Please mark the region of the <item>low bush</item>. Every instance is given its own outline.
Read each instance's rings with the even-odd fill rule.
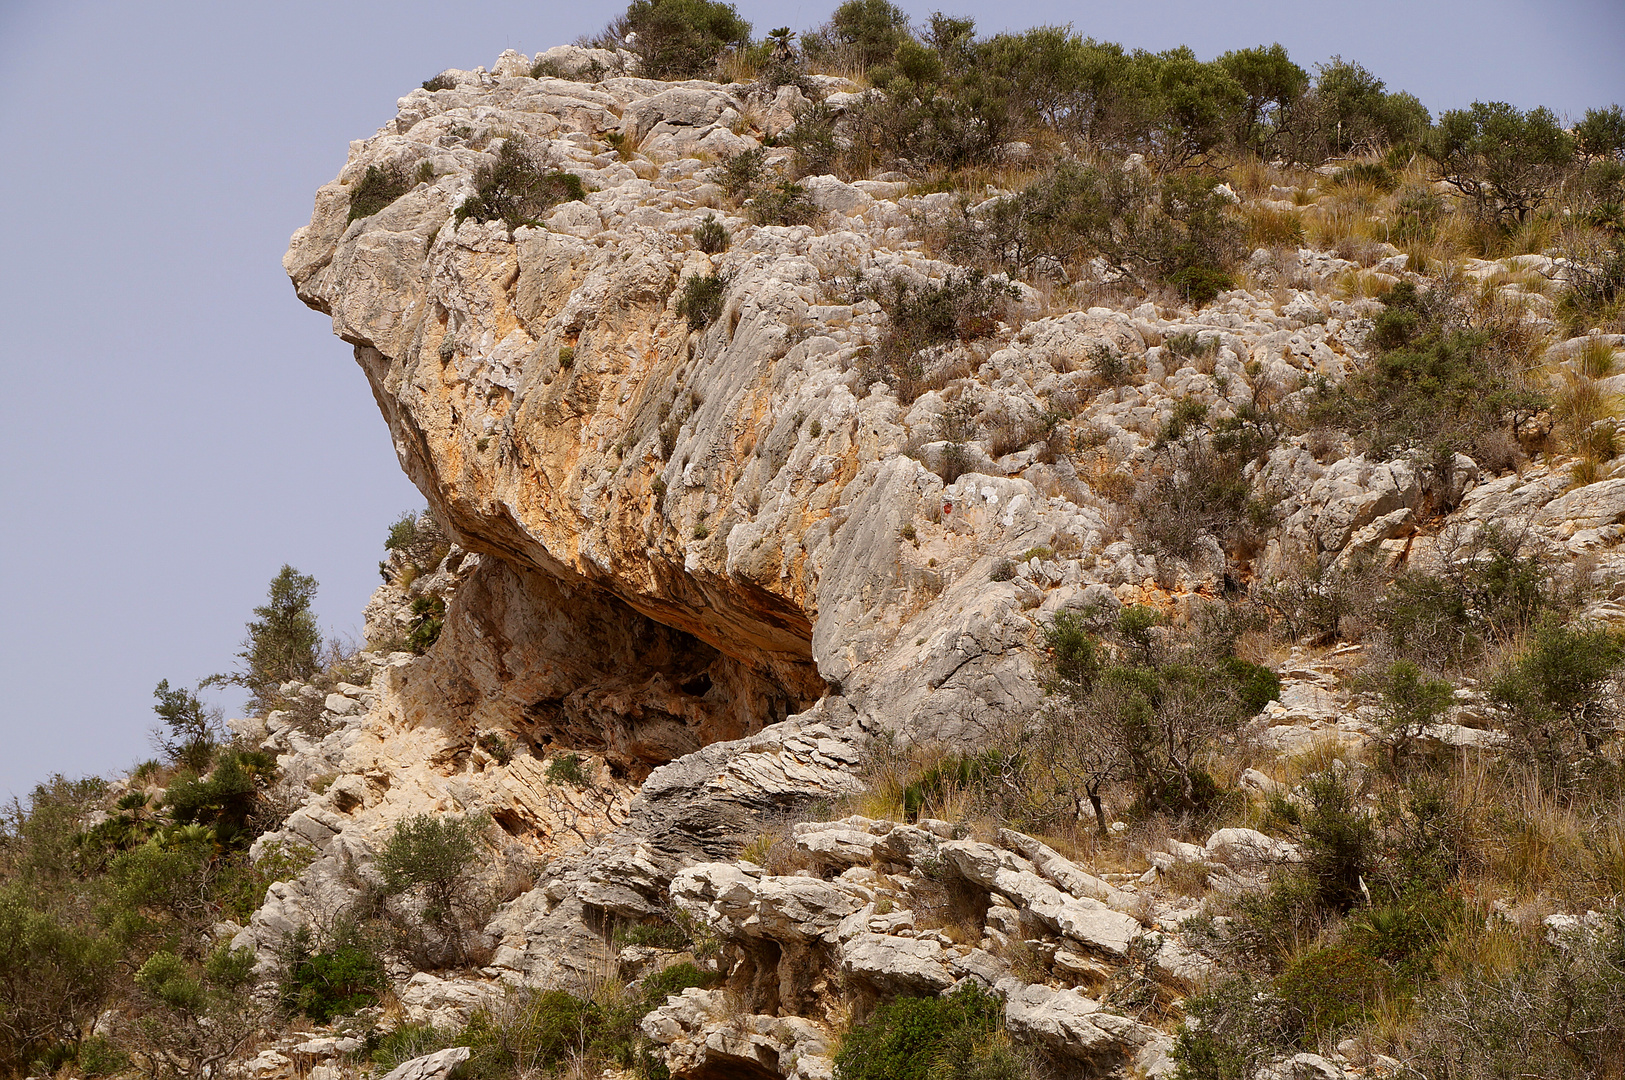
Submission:
[[[308,925],[285,935],[281,947],[283,974],[279,989],[280,1007],[290,1015],[301,1015],[323,1024],[376,1002],[389,984],[377,947],[354,924],[341,924],[319,944]]]
[[[1183,1005],[1188,1021],[1179,1028],[1172,1056],[1178,1067],[1178,1080],[1252,1080],[1263,1066],[1282,1056],[1290,1040],[1286,1007],[1268,986],[1244,977],[1232,977],[1186,999]]]
[[[702,330],[711,324],[721,314],[729,281],[727,276],[714,273],[705,275],[691,275],[684,280],[678,295],[676,313],[687,321],[690,330]]]
[[[759,184],[764,176],[766,150],[761,147],[753,147],[726,155],[713,173],[716,181],[726,194],[736,199],[747,197]]]
[[[968,1077],[1021,1076],[1025,1059],[1002,1032],[1003,1007],[999,999],[971,986],[946,996],[933,998],[901,997],[878,1007],[867,1019],[851,1028],[835,1057],[835,1074],[838,1080],[926,1080],[938,1076]]]
[[[437,640],[443,628],[446,614],[446,604],[443,598],[436,596],[415,597],[411,606],[412,619],[408,633],[407,644],[410,651],[417,655],[423,655]]]
[[[394,165],[378,166],[369,164],[362,178],[351,189],[347,223],[376,214],[397,200],[414,186],[414,181],[400,168]]]
[[[1375,682],[1380,697],[1379,720],[1382,741],[1387,747],[1391,766],[1397,768],[1409,753],[1413,742],[1446,712],[1453,702],[1453,688],[1448,681],[1428,676],[1409,660],[1396,660]]]
[[[1607,691],[1612,679],[1625,663],[1625,636],[1603,626],[1566,626],[1550,616],[1539,625],[1527,650],[1499,673],[1490,686],[1493,698],[1510,712],[1510,727],[1544,773],[1563,784],[1585,777],[1592,769],[1604,764],[1604,749],[1617,738],[1620,711],[1617,698]]]
[[[1600,926],[1553,936],[1552,941],[1515,942],[1507,964],[1476,963],[1418,998],[1413,1022],[1394,1051],[1413,1075],[1480,1077],[1514,1076],[1538,1062],[1539,1075],[1550,1080],[1578,1080],[1616,1075],[1625,1055],[1625,924],[1617,910]]]
[[[399,821],[377,857],[377,867],[383,879],[383,896],[393,898],[413,895],[421,904],[421,916],[402,911],[396,917],[397,928],[412,937],[425,927],[439,935],[439,950],[414,949],[423,963],[442,967],[447,962],[467,963],[472,932],[482,925],[490,899],[479,886],[479,858],[490,819],[479,816],[458,817],[421,814]]]
[[[1425,668],[1444,671],[1459,670],[1477,660],[1491,644],[1511,641],[1557,601],[1547,585],[1548,570],[1543,560],[1519,534],[1492,524],[1466,535],[1446,530],[1440,572],[1407,571],[1396,577],[1373,611],[1393,651]]]
[[[229,751],[222,754],[207,778],[184,778],[172,782],[163,800],[176,824],[207,826],[212,840],[224,847],[245,847],[258,833],[254,820],[265,790],[276,775],[276,766],[270,755],[257,751]]]
[[[935,346],[978,339],[992,334],[1007,302],[1020,294],[1015,286],[1006,281],[974,270],[951,274],[939,283],[911,284],[899,276],[879,285],[863,285],[861,291],[877,300],[888,316],[887,330],[866,361],[869,378],[888,381],[901,403],[910,403],[933,385],[922,352]]]
[[[756,190],[749,203],[749,210],[753,222],[758,225],[785,226],[810,225],[820,220],[822,214],[804,187],[791,181],[786,180]]]
[[[666,994],[712,981],[688,965],[680,965],[648,977],[643,995],[635,997],[608,991],[593,997],[582,997],[560,990],[515,989],[499,1002],[475,1012],[453,1045],[469,1045],[472,1055],[459,1072],[470,1080],[495,1080],[568,1068],[580,1075],[596,1075],[607,1068],[648,1080],[660,1080],[667,1075],[637,1023],[652,1009],[665,1003]]]
[[[952,232],[945,243],[950,253],[987,265],[996,265],[1017,272],[1050,277],[1088,272],[1091,260],[1102,259],[1110,274],[1142,286],[1171,285],[1192,302],[1200,305],[1230,286],[1229,269],[1241,253],[1242,226],[1229,211],[1230,203],[1212,190],[1212,181],[1199,177],[1172,176],[1159,180],[1142,171],[1113,164],[1094,166],[1064,162],[1017,195],[1001,199],[979,217]]]
[[[1382,459],[1412,449],[1427,468],[1435,500],[1450,486],[1447,472],[1457,452],[1479,458],[1545,405],[1544,398],[1524,379],[1525,353],[1521,346],[1501,344],[1520,327],[1478,318],[1458,294],[1442,284],[1425,293],[1407,281],[1390,290],[1366,340],[1373,359],[1338,387],[1326,390],[1311,412],[1311,420],[1358,433],[1364,450]]]
[[[131,1027],[133,1036],[131,1047],[147,1075],[214,1076],[253,1036],[262,1019],[249,991],[254,981],[255,955],[250,949],[232,950],[222,944],[200,964],[188,962],[165,948],[153,954],[136,972],[133,980],[142,1005]]]
[[[716,218],[714,214],[709,214],[693,231],[693,237],[697,248],[707,254],[717,254],[727,250],[730,242],[730,236],[727,230]]]
[[[549,783],[565,783],[580,787],[591,783],[591,779],[587,772],[584,759],[578,754],[571,751],[555,756],[549,763],[546,773]]]

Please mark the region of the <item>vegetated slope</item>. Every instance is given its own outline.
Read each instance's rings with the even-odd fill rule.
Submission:
[[[761,63],[758,82],[663,82],[625,74],[631,54],[574,46],[431,79],[322,191],[284,261],[299,294],[351,342],[430,517],[398,523],[361,654],[344,671],[274,688],[282,708],[238,728],[243,747],[274,755],[282,812],[256,819],[252,857],[280,877],[219,961],[157,956],[142,985],[183,1030],[255,971],[281,987],[282,1009],[387,1034],[380,1061],[461,1043],[488,1074],[579,1061],[652,1075],[867,1076],[929,1066],[967,1075],[1159,1072],[1248,1077],[1263,1069],[1482,1068],[1562,1048],[1554,1068],[1590,1076],[1619,1044],[1616,899],[1620,889],[1616,605],[1625,496],[1614,440],[1616,333],[1568,335],[1577,319],[1618,330],[1608,140],[1564,144],[1486,182],[1493,139],[1545,139],[1545,117],[1479,110],[1439,124],[1349,64],[1308,76],[1268,49],[1204,64],[1183,53],[1136,57],[1050,31],[982,40],[953,19],[916,38],[881,4],[856,4],[803,45],[736,48],[733,71]],[[718,42],[667,52],[644,26],[641,63],[709,68]],[[1041,57],[1075,65],[1043,94]],[[389,982],[400,1013],[367,1007]],[[1261,64],[1279,87],[1247,90]]]

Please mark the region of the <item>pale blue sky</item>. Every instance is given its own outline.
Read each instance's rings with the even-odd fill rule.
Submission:
[[[507,46],[531,53],[599,28],[620,6],[545,3],[281,2],[275,4],[0,0],[0,293],[6,308],[0,346],[0,796],[23,792],[51,773],[105,773],[150,756],[151,690],[160,678],[185,684],[232,665],[245,620],[284,560],[320,579],[319,612],[327,629],[356,634],[389,521],[422,501],[401,475],[365,381],[324,318],[298,304],[278,265],[289,234],[308,219],[314,190],[338,171],[350,139],[367,136],[393,115],[395,99],[443,68],[487,65]],[[1068,21],[1086,35],[1155,50],[1188,43],[1202,56],[1279,39],[1304,67],[1340,52],[1437,110],[1484,98],[1551,107],[1576,118],[1586,107],[1625,100],[1625,7],[1618,0],[1312,3],[970,3],[904,3],[917,18],[937,8],[976,16],[983,32]],[[760,33],[785,22],[801,30],[828,17],[829,3],[739,3]]]

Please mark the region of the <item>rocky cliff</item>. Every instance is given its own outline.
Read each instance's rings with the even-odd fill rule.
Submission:
[[[717,159],[763,146],[768,170],[786,168],[791,152],[768,145],[805,99],[798,88],[530,77],[527,58],[507,53],[488,71],[447,73],[448,89],[412,91],[376,135],[357,142],[283,260],[301,301],[329,316],[366,374],[403,466],[458,547],[434,588],[450,598],[444,631],[426,655],[372,653],[370,684],[340,687],[315,735],[272,722],[263,734],[291,776],[324,779],[274,838],[311,844],[318,858],[298,879],[278,885],[239,941],[269,954],[280,932],[342,904],[393,822],[415,812],[488,812],[541,874],[517,883],[488,930],[489,964],[456,983],[419,975],[401,995],[422,1016],[467,1005],[491,979],[557,981],[614,959],[605,926],[683,908],[739,949],[730,984],[749,1021],[729,1028],[723,991],[690,991],[644,1023],[683,1075],[827,1075],[828,983],[840,973],[869,994],[944,989],[966,979],[1001,990],[1010,1028],[1082,1060],[1164,1069],[1167,1036],[1092,997],[1154,939],[1153,966],[1170,986],[1189,986],[1201,968],[1172,935],[1179,907],[1139,899],[1019,833],[978,844],[944,823],[839,822],[796,829],[800,869],[781,876],[733,859],[762,822],[849,789],[871,737],[968,745],[1041,701],[1039,632],[1058,612],[1141,604],[1178,617],[1227,592],[1366,553],[1390,564],[1437,565],[1465,529],[1515,520],[1542,549],[1596,581],[1624,581],[1625,478],[1572,489],[1564,462],[1511,473],[1458,457],[1442,490],[1419,463],[1369,460],[1310,434],[1283,437],[1246,475],[1276,510],[1272,525],[1249,547],[1198,535],[1181,556],[1152,552],[1127,506],[1135,485],[1166,470],[1166,435],[1182,401],[1220,422],[1261,403],[1288,408],[1319,378],[1336,382],[1361,361],[1375,301],[1334,297],[1331,282],[1352,270],[1391,284],[1409,275],[1396,249],[1370,267],[1304,248],[1286,264],[1259,252],[1253,291],[1235,289],[1199,311],[1154,303],[1078,309],[1018,282],[996,322],[930,353],[935,387],[906,400],[866,360],[886,333],[887,313],[856,282],[943,283],[955,268],[928,255],[933,228],[965,212],[956,194],[914,194],[906,182],[805,177],[813,225],[758,225],[718,186]],[[517,141],[586,191],[519,227],[457,214],[506,144]],[[1287,694],[1255,723],[1284,749],[1328,732],[1357,742],[1371,729],[1324,663],[1300,656],[1286,666]],[[915,914],[944,879],[971,896],[969,936],[926,928]],[[352,196],[371,168],[417,179],[378,213],[353,218]],[[699,326],[678,311],[684,281],[714,275],[723,287],[718,315]],[[382,641],[404,621],[405,592],[387,585],[369,613],[369,634]],[[567,751],[586,755],[595,783],[584,789],[548,782],[547,766]],[[1039,942],[1041,976],[991,955],[1000,937]],[[712,215],[732,234],[725,252],[702,253],[694,231]],[[1202,850],[1164,856],[1229,865],[1223,836]],[[838,111],[851,88],[826,78],[815,89]]]

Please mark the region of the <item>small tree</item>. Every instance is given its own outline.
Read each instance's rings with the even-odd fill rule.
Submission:
[[[267,604],[254,608],[257,619],[248,624],[248,636],[239,655],[243,662],[243,669],[229,679],[250,691],[250,706],[263,714],[280,703],[279,686],[288,680],[308,680],[320,670],[321,637],[311,605],[317,590],[316,578],[301,573],[285,564],[271,582]]]
[[[1589,109],[1574,130],[1578,148],[1586,157],[1625,160],[1625,110],[1616,104],[1604,109]]]
[[[1397,768],[1402,758],[1408,754],[1413,742],[1450,707],[1454,695],[1450,682],[1428,676],[1411,661],[1399,660],[1392,664],[1380,679],[1378,685],[1381,700],[1379,720],[1392,765]]]
[[[640,75],[657,79],[682,79],[701,76],[714,71],[719,56],[730,45],[744,45],[749,41],[752,24],[740,17],[734,5],[713,0],[635,0],[621,17],[614,21],[603,37],[606,44],[624,44],[640,57]]]
[[[440,817],[422,814],[399,821],[377,860],[386,896],[399,896],[409,893],[417,895],[423,903],[422,919],[440,932],[444,943],[459,962],[466,962],[468,955],[466,933],[483,912],[483,898],[477,891],[476,867],[488,818],[480,817]]]
[[[207,768],[215,748],[220,727],[219,709],[206,709],[195,691],[182,687],[171,689],[166,678],[157,685],[153,695],[159,700],[154,709],[162,724],[154,730],[153,737],[158,749],[175,762],[195,772],[202,772]]]
[[[859,67],[868,67],[890,59],[901,42],[908,38],[908,16],[888,0],[845,0],[834,12],[829,23],[808,45],[809,51],[833,51],[838,58]]]
[[[1269,46],[1230,51],[1219,57],[1217,61],[1241,87],[1245,95],[1245,104],[1238,117],[1235,140],[1242,146],[1261,153],[1273,150],[1278,134],[1290,121],[1292,111],[1308,89],[1309,77],[1306,71],[1290,60],[1285,49],[1278,43]]]
[[[1523,220],[1545,200],[1575,160],[1575,142],[1548,109],[1538,108],[1525,113],[1505,102],[1475,102],[1470,109],[1445,112],[1423,143],[1425,151],[1436,164],[1439,177],[1470,200],[1479,219],[1501,223]]]
[[[134,976],[145,1007],[134,1024],[138,1054],[145,1058],[151,1075],[169,1075],[187,1080],[218,1075],[219,1069],[253,1036],[260,1014],[248,991],[254,981],[255,956],[250,949],[233,950],[223,944],[200,968],[187,963],[171,951],[162,950],[152,955]]]

